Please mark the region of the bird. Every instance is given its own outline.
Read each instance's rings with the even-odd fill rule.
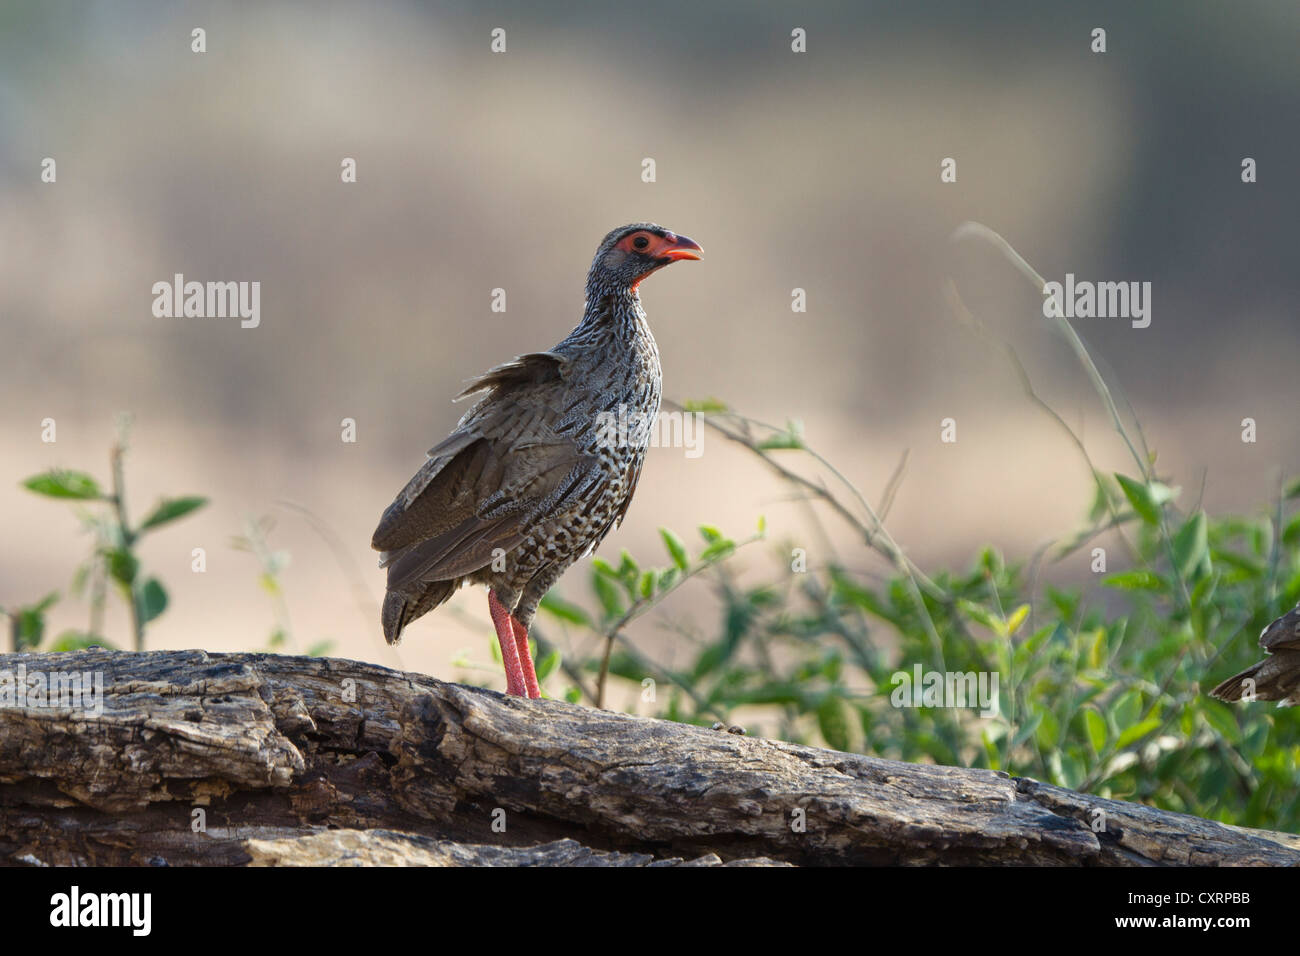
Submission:
[[[480,396],[447,437],[428,451],[427,459],[384,512],[371,541],[388,576],[380,620],[387,643],[396,644],[410,623],[445,602],[463,585],[484,585],[505,669],[507,694],[536,699],[541,695],[527,636],[540,601],[568,567],[593,550],[625,518],[641,474],[652,424],[660,406],[662,377],[659,352],[640,299],[639,284],[653,273],[677,261],[701,259],[701,245],[653,222],[636,222],[610,231],[598,245],[587,275],[583,316],[568,336],[547,351],[522,354],[470,381],[455,400]]]
[[[1294,706],[1300,702],[1300,604],[1295,608],[1267,625],[1260,634],[1259,645],[1270,655],[1262,661],[1217,685],[1210,693],[1212,697],[1229,702],[1240,700],[1278,701],[1280,706]]]

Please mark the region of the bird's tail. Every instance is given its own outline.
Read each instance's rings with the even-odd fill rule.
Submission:
[[[394,645],[400,643],[401,633],[408,624],[449,599],[457,588],[459,582],[453,580],[426,582],[416,585],[415,591],[403,591],[389,590],[386,594],[381,613],[381,621],[387,643]]]

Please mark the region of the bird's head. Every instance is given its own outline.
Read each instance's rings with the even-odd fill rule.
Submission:
[[[631,224],[611,231],[600,244],[593,260],[587,283],[589,294],[610,293],[636,290],[637,286],[647,276],[670,263],[683,259],[699,260],[703,249],[694,241],[656,224],[643,222]]]

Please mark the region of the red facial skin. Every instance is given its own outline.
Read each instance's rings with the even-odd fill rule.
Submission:
[[[642,279],[658,269],[672,262],[684,259],[697,260],[701,258],[702,248],[691,239],[671,233],[662,236],[643,230],[627,235],[614,246],[625,253],[649,257],[654,263],[639,277],[631,288],[636,289]],[[644,246],[639,246],[638,242],[642,239],[646,240]]]

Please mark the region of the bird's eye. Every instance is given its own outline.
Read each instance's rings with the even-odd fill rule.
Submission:
[[[648,237],[644,235],[639,235],[632,242],[633,247],[638,250],[645,250],[648,246],[650,241]]]

